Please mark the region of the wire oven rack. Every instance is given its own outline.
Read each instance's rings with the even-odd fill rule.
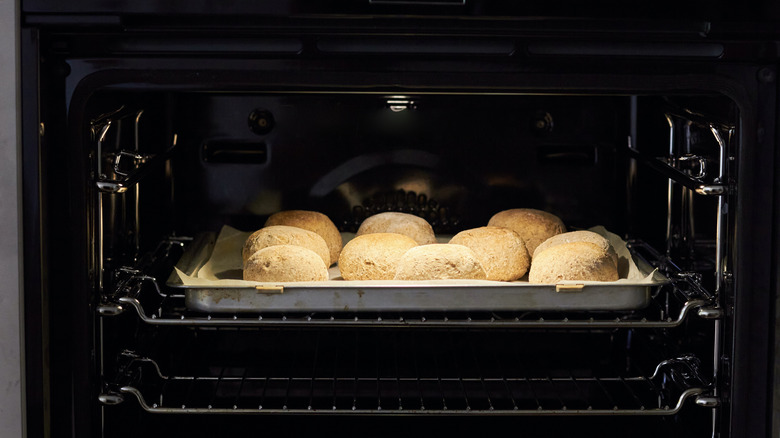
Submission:
[[[186,309],[184,295],[171,292],[158,280],[159,276],[149,275],[142,268],[121,268],[115,274],[115,291],[104,299],[97,312],[103,316],[115,316],[128,310],[135,313],[143,323],[161,326],[337,326],[408,327],[466,326],[473,327],[564,327],[573,328],[628,327],[667,328],[680,326],[692,312],[705,319],[716,319],[722,316],[715,297],[702,286],[698,274],[682,271],[644,242],[633,241],[628,244],[636,254],[647,254],[655,266],[661,266],[671,281],[657,290],[651,298],[646,309],[626,311],[494,311],[336,312],[267,312],[227,314],[209,314]],[[179,240],[162,242],[156,253],[170,254],[174,248],[185,245]]]
[[[438,369],[439,375],[409,373],[343,376],[318,372],[316,360],[309,373],[269,375],[262,373],[262,367],[218,367],[203,375],[166,376],[154,360],[124,351],[121,359],[123,372],[115,383],[109,385],[100,399],[106,405],[122,403],[126,397],[135,398],[146,412],[164,414],[255,414],[395,415],[570,416],[605,416],[628,415],[656,416],[673,415],[681,410],[690,397],[697,405],[709,407],[711,389],[698,370],[698,360],[691,355],[660,361],[651,375],[638,374],[603,377],[592,375],[539,373],[523,376],[514,370],[503,369],[499,372],[468,374],[451,374]]]

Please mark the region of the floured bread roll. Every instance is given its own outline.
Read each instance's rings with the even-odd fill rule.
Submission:
[[[394,233],[374,233],[357,236],[346,243],[340,255],[338,264],[342,277],[346,280],[390,280],[394,278],[399,260],[404,253],[418,244],[414,239],[405,235]]]
[[[399,260],[394,280],[429,280],[452,279],[486,279],[486,273],[473,251],[466,246],[446,243],[448,244],[434,244],[422,245],[409,249]]]
[[[424,219],[418,216],[406,213],[394,212],[385,212],[370,216],[362,222],[356,234],[361,235],[375,233],[396,233],[405,235],[415,240],[418,244],[422,245],[436,243],[435,235],[432,226]]]
[[[455,235],[448,243],[453,244],[458,244],[466,246],[472,250],[479,260],[486,273],[488,280],[509,281],[518,279],[526,273],[530,264],[530,259],[522,238],[510,228],[486,226],[462,231]]]
[[[541,252],[551,247],[565,243],[576,242],[580,241],[593,243],[604,249],[614,261],[616,267],[618,263],[618,256],[615,250],[610,243],[609,240],[597,233],[585,230],[577,230],[556,235],[546,240],[537,247],[533,254],[534,258]]]
[[[318,254],[326,265],[329,265],[330,259],[330,254],[329,249],[324,239],[318,233],[301,228],[283,225],[272,225],[256,231],[247,238],[242,251],[242,257],[244,264],[250,256],[257,251],[267,247],[286,244],[300,246],[307,248]]]
[[[544,284],[554,284],[565,280],[598,281],[613,281],[618,280],[617,267],[609,253],[602,247],[593,243],[580,241],[560,244],[540,252],[532,260],[529,275],[529,283]]]
[[[312,250],[297,245],[277,245],[264,248],[251,255],[246,262],[243,273],[243,280],[263,282],[288,282],[311,281],[324,281],[329,279],[328,269],[320,256]]]
[[[505,227],[511,229],[519,234],[523,240],[530,255],[533,255],[537,246],[552,236],[562,233],[566,231],[565,225],[560,218],[548,212],[532,209],[521,208],[506,210],[499,212],[492,216],[487,225],[492,226]]]
[[[266,227],[274,225],[286,225],[305,229],[319,234],[325,241],[329,249],[330,257],[327,263],[328,267],[337,261],[343,244],[341,235],[334,223],[325,215],[319,212],[304,210],[286,210],[275,213],[268,218],[264,226]]]

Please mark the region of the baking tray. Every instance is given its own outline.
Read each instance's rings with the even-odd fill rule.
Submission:
[[[235,314],[281,312],[455,311],[625,311],[647,307],[654,290],[669,281],[640,258],[631,257],[643,278],[631,280],[624,278],[615,282],[571,282],[555,285],[530,284],[525,280],[507,282],[480,280],[392,281],[346,281],[341,278],[337,266],[330,268],[330,280],[322,282],[261,283],[236,281],[241,278],[240,268],[216,273],[216,281],[183,282],[182,277],[195,273],[209,260],[217,238],[216,233],[207,233],[195,239],[182,256],[167,282],[168,286],[183,291],[186,306],[189,310],[214,314]]]

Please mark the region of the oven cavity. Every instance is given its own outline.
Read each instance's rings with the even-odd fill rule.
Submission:
[[[711,429],[711,418],[728,395],[718,389],[721,379],[723,299],[732,294],[730,279],[733,250],[728,238],[734,227],[736,128],[736,106],[723,96],[652,96],[628,94],[536,94],[507,91],[446,93],[420,91],[403,96],[382,91],[171,91],[139,95],[107,89],[96,94],[88,107],[94,217],[90,230],[94,243],[101,386],[98,397],[108,418],[133,404],[146,414],[242,416],[424,416],[567,417],[662,417]],[[629,257],[647,277],[647,283],[637,288],[568,284],[532,289],[522,280],[508,288],[433,286],[400,283],[357,287],[344,280],[320,289],[285,285],[230,287],[185,284],[181,279],[202,269],[225,231],[250,232],[260,228],[271,213],[292,209],[317,210],[331,218],[345,238],[351,237],[365,218],[381,212],[403,212],[426,218],[441,239],[486,223],[495,212],[516,207],[538,208],[558,215],[571,230],[601,226],[623,241]],[[703,109],[723,107],[716,115]]]

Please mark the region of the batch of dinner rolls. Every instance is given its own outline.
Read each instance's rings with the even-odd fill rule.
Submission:
[[[504,281],[515,281],[527,275],[529,284],[554,284],[564,281],[614,281],[618,279],[618,255],[607,239],[592,231],[568,231],[560,218],[548,212],[525,208],[503,210],[493,215],[485,226],[464,230],[455,235],[446,243],[439,243],[431,225],[419,216],[398,212],[379,213],[365,219],[358,229],[355,237],[344,244],[336,225],[321,212],[302,210],[286,210],[271,215],[262,228],[252,233],[246,241],[242,251],[244,280],[271,282],[323,281],[329,279],[329,268],[336,263],[344,280],[429,280],[464,279]]]

